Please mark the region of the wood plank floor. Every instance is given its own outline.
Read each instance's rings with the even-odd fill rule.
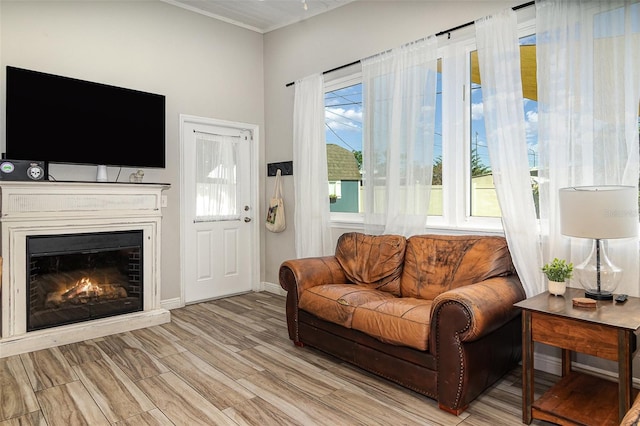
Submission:
[[[436,402],[358,369],[313,349],[294,347],[287,336],[284,297],[268,293],[252,293],[187,306],[172,310],[172,323],[35,352],[0,359],[0,426],[15,425],[291,425],[521,425],[521,389],[520,370],[516,369],[471,404],[470,408],[459,417],[438,410]],[[537,396],[559,378],[537,371],[536,376]],[[535,421],[536,426],[547,423]]]

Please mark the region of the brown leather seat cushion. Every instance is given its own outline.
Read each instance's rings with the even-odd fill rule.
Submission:
[[[370,302],[396,298],[393,294],[387,292],[376,290],[366,286],[362,286],[354,284],[327,284],[312,287],[304,291],[301,295],[299,301],[299,308],[313,314],[322,319],[338,324],[347,328],[352,328],[352,323],[353,313],[357,306]]]
[[[395,235],[388,235],[376,236],[353,232],[344,234],[338,239],[335,255],[349,280],[360,285],[365,285],[380,290],[392,293],[396,296],[400,296],[400,280],[404,259],[406,240],[403,236]]]
[[[384,300],[368,302],[358,307],[353,314],[352,328],[361,331],[386,343],[411,347],[423,351],[428,349],[430,317],[432,301],[412,298],[399,298],[391,300]]]
[[[515,273],[506,241],[503,237],[477,236],[450,236],[424,235],[410,237],[407,241],[403,271],[401,281],[401,293],[403,297],[412,297],[432,300],[440,294],[448,290],[464,286],[490,278],[499,276],[503,276]]]

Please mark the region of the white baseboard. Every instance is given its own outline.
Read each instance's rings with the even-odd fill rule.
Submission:
[[[278,284],[267,282],[263,282],[261,283],[262,287],[262,290],[268,292],[279,295],[286,296],[287,292]]]
[[[268,282],[261,282],[258,286],[254,286],[252,290],[256,292],[264,291],[275,294],[286,296],[287,292],[281,288],[279,284],[276,284]],[[176,298],[161,300],[160,304],[163,309],[170,310],[180,308],[185,306],[180,297]]]
[[[535,369],[556,375],[560,375],[562,370],[561,359],[556,357],[552,356],[546,354],[534,353],[534,363]]]
[[[184,307],[184,305],[179,297],[177,298],[162,300],[161,302],[161,306],[163,309],[170,310],[178,308]]]
[[[561,375],[562,365],[561,359],[547,354],[534,353],[534,367],[535,369],[559,376]],[[612,371],[592,366],[587,364],[573,361],[572,364],[572,370],[584,372],[596,376],[612,381],[617,382],[618,378],[618,374],[617,371]],[[640,378],[635,376],[632,380],[634,387],[640,387]]]

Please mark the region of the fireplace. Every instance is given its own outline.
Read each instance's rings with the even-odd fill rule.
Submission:
[[[142,229],[129,231],[54,235],[28,236],[26,241],[27,255],[27,331],[31,331],[143,310],[143,290],[142,286],[143,260],[142,246],[143,234]]]
[[[0,263],[2,267],[0,291],[0,358],[166,323],[170,321],[170,311],[161,305],[161,245],[162,193],[170,185],[139,183],[52,182],[0,181]]]

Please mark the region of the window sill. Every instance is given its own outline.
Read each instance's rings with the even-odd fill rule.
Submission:
[[[504,231],[500,219],[486,218],[473,218],[458,225],[445,224],[442,217],[429,217],[427,226],[424,233],[455,235],[469,234],[488,235],[499,235],[504,236]],[[362,214],[346,213],[331,213],[330,226],[333,229],[347,229],[351,231],[364,232],[364,218]]]

